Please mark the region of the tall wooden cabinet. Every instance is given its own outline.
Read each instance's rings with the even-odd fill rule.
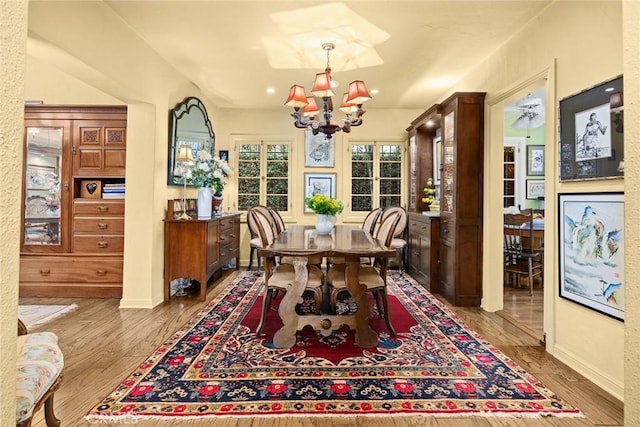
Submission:
[[[124,244],[124,202],[127,111],[125,106],[50,106],[41,105],[25,107],[24,158],[24,172],[20,268],[20,296],[65,297],[120,297],[122,293],[123,250]]]
[[[480,306],[482,294],[482,216],[483,194],[484,126],[484,93],[455,93],[440,104],[442,141],[442,158],[440,220],[440,282],[439,291],[448,301],[457,306]]]
[[[408,129],[410,175],[408,193],[410,214],[408,252],[409,272],[432,292],[438,292],[454,305],[463,306],[480,306],[482,294],[482,223],[484,145],[483,141],[484,105],[484,93],[455,93],[441,103],[434,105],[413,121]],[[428,207],[420,201],[423,196],[422,190],[428,177],[439,178],[439,192],[440,212],[431,217],[420,216]],[[440,150],[433,149],[438,134],[440,138]]]

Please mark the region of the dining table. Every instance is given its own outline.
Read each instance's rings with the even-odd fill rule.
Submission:
[[[396,251],[381,244],[369,233],[358,226],[346,225],[335,225],[330,234],[319,234],[313,225],[291,225],[277,235],[273,243],[260,249],[260,256],[265,257],[292,257],[295,272],[294,282],[284,295],[278,309],[283,325],[273,336],[273,345],[278,348],[290,348],[296,343],[296,332],[309,325],[326,337],[343,325],[347,325],[355,331],[355,341],[361,347],[369,349],[378,345],[378,334],[369,326],[369,318],[371,314],[371,306],[366,294],[366,286],[359,284],[358,273],[362,257],[378,258],[382,268],[386,268],[389,258],[395,257]],[[347,288],[358,307],[354,314],[337,314],[324,310],[319,314],[300,314],[296,312],[296,305],[302,298],[308,278],[307,261],[311,257],[339,257],[345,259],[345,280]],[[270,272],[265,271],[265,282]]]

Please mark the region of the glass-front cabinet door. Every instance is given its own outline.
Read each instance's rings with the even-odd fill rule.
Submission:
[[[64,121],[27,121],[25,127],[25,135],[23,201],[23,223],[21,248],[22,252],[44,253],[69,251],[69,235],[65,225],[69,223],[69,181],[66,150],[69,145],[70,125]]]
[[[454,128],[455,124],[454,117],[454,112],[450,112],[444,117],[442,137],[442,164],[441,187],[442,194],[441,203],[441,212],[450,213],[454,211],[455,165],[455,137]]]

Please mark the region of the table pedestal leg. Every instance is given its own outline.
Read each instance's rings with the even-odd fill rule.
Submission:
[[[308,280],[307,257],[295,257],[294,262],[295,276],[293,286],[287,290],[280,304],[278,312],[283,323],[283,327],[274,334],[273,341],[274,346],[278,348],[290,348],[296,343],[296,333],[299,317],[295,310],[296,304],[302,301],[302,295],[306,287]]]
[[[355,338],[356,342],[360,347],[367,348],[377,347],[378,342],[377,334],[373,331],[369,325],[369,318],[371,314],[371,308],[366,293],[366,286],[360,284],[358,277],[360,259],[358,257],[357,261],[347,259],[345,271],[345,280],[347,288],[353,297],[356,303],[358,308],[355,314]]]

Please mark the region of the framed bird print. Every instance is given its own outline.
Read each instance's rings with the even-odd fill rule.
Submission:
[[[567,193],[558,195],[559,219],[559,246],[560,297],[624,322],[624,298],[625,292],[624,269],[624,207],[623,192],[608,192],[606,193]]]

